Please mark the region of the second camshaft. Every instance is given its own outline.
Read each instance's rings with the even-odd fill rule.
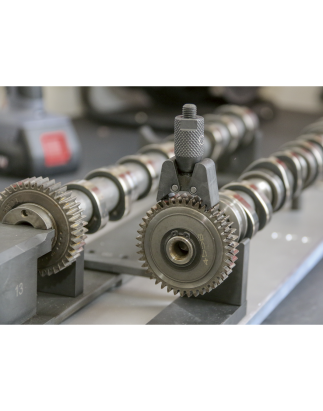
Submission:
[[[157,204],[147,211],[140,226],[137,238],[140,258],[149,275],[169,291],[185,296],[202,295],[213,290],[226,280],[234,268],[237,257],[239,242],[246,238],[251,238],[270,222],[273,212],[279,210],[299,197],[302,190],[315,182],[322,176],[323,162],[323,136],[320,132],[321,123],[310,127],[296,140],[288,143],[270,157],[254,161],[242,174],[238,180],[227,184],[218,191],[214,163],[209,159],[201,160],[200,152],[203,118],[196,115],[196,107],[192,105],[184,105],[182,116],[175,117],[175,147],[180,146],[174,158],[164,163],[157,198]]]
[[[176,150],[179,157],[181,147],[177,146],[174,151],[174,142],[168,141],[163,143],[147,145],[140,150],[137,154],[124,157],[115,165],[100,168],[92,171],[86,175],[84,179],[71,182],[67,186],[82,207],[89,234],[94,233],[104,227],[109,220],[116,221],[128,214],[134,201],[145,197],[157,188],[163,162],[173,156]],[[238,147],[250,144],[258,130],[259,123],[257,117],[253,111],[246,107],[227,105],[218,108],[213,114],[209,114],[204,117],[204,130],[201,135],[204,139],[199,156],[208,157],[216,161],[224,155],[233,153]],[[188,155],[194,157],[194,153],[190,153],[188,148]]]

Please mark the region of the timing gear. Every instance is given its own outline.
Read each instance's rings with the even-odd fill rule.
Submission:
[[[232,227],[233,222],[229,222],[229,217],[225,215],[218,204],[208,210],[203,206],[200,197],[182,194],[160,201],[149,211],[140,226],[138,241],[140,260],[144,262],[143,267],[147,269],[152,279],[156,279],[156,284],[161,283],[161,288],[167,287],[169,293],[172,289],[174,294],[187,295],[188,297],[202,295],[220,285],[231,273],[237,259],[238,236],[234,234],[236,229]]]
[[[28,224],[38,228],[55,228],[55,234],[51,251],[38,259],[38,273],[42,276],[48,276],[55,274],[71,264],[76,260],[83,248],[85,237],[86,230],[81,210],[78,203],[66,186],[61,187],[61,183],[57,183],[53,180],[32,177],[13,184],[0,193],[0,222],[15,224]]]

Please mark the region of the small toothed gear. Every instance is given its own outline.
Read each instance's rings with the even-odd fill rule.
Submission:
[[[142,267],[146,268],[150,274],[150,278],[156,280],[156,284],[161,283],[161,288],[167,287],[168,292],[173,291],[175,295],[179,293],[188,297],[202,295],[214,289],[224,281],[231,273],[237,259],[238,236],[234,235],[236,229],[232,227],[233,223],[220,209],[218,204],[208,211],[202,204],[198,196],[189,196],[184,194],[160,201],[148,211],[140,226],[138,241],[140,260],[144,262]]]
[[[32,177],[13,184],[0,193],[0,223],[9,211],[23,204],[34,204],[40,206],[48,213],[51,218],[55,232],[51,251],[38,259],[38,273],[42,276],[49,276],[57,273],[74,262],[79,256],[85,243],[86,236],[85,234],[87,230],[84,223],[81,209],[76,201],[76,197],[72,197],[72,192],[67,191],[67,187],[46,178],[38,177],[40,178]]]

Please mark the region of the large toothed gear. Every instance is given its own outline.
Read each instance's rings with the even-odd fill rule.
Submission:
[[[70,191],[67,191],[66,186],[61,187],[61,183],[57,183],[53,180],[33,177],[13,184],[0,193],[0,222],[8,222],[8,216],[11,215],[21,209],[21,213],[25,212],[23,205],[32,213],[34,209],[38,210],[39,214],[43,213],[50,223],[50,227],[55,229],[55,236],[53,240],[51,252],[38,259],[38,273],[42,276],[49,276],[57,273],[74,262],[79,257],[80,253],[83,249],[87,229],[85,228],[81,209]],[[14,216],[16,220],[15,224],[23,223]],[[32,225],[31,220],[27,218],[28,223]]]
[[[144,262],[143,267],[147,269],[151,278],[156,280],[156,284],[161,283],[161,288],[167,287],[168,292],[173,291],[175,295],[179,292],[181,296],[187,295],[188,297],[202,295],[214,289],[224,281],[231,273],[237,259],[237,237],[228,216],[221,211],[218,204],[208,211],[202,205],[199,197],[183,196],[177,196],[158,202],[147,214],[140,226],[138,241],[140,260]]]

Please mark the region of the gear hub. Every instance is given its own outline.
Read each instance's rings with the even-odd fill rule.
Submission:
[[[85,234],[87,230],[84,226],[83,216],[79,204],[65,186],[61,187],[61,183],[57,183],[53,180],[33,177],[13,184],[0,193],[0,222],[11,224],[28,224],[38,228],[46,229],[51,228],[55,228],[55,237],[53,241],[51,252],[38,259],[38,273],[42,276],[55,274],[71,264],[76,260],[83,248],[85,238]]]

